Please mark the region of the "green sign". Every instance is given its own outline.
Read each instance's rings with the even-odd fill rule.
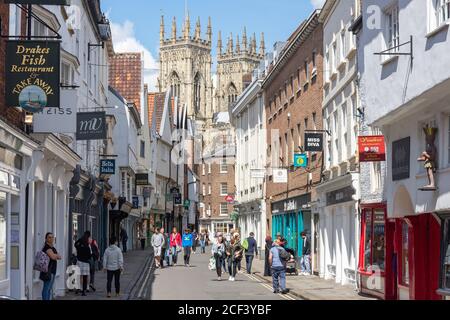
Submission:
[[[190,200],[186,199],[184,202],[184,207],[187,209],[189,209],[190,205]]]
[[[297,168],[306,168],[308,165],[308,158],[306,154],[295,154],[294,157],[294,167]]]

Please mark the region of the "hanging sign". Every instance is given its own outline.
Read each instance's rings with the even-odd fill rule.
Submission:
[[[234,197],[230,195],[229,195],[225,197],[225,200],[226,202],[232,204],[230,203],[234,203]]]
[[[147,174],[136,174],[135,176],[136,186],[148,186],[149,184],[149,175]]]
[[[78,113],[77,118],[76,139],[80,141],[83,140],[103,140],[107,138],[106,117],[106,112],[90,112],[88,113]]]
[[[323,142],[324,136],[323,138],[323,133],[311,133],[307,132],[306,134],[305,132],[305,152],[322,152],[323,150]]]
[[[174,194],[173,195],[173,201],[175,205],[182,205],[182,197],[181,193],[176,193]]]
[[[294,167],[297,168],[306,168],[308,165],[308,156],[305,154],[295,154],[294,157]]]
[[[20,107],[28,112],[34,113],[42,111],[46,107],[60,107],[60,42],[54,41],[6,41],[6,80],[5,84],[6,90],[6,105],[10,107]]]
[[[113,175],[115,174],[115,160],[113,159],[103,159],[101,160],[100,161],[100,174]]]
[[[386,161],[386,157],[385,142],[384,136],[361,136],[358,138],[359,152],[359,162],[377,162]]]
[[[285,169],[274,169],[273,172],[273,182],[277,184],[287,183],[288,181],[288,171]]]

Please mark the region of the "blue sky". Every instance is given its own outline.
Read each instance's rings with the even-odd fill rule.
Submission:
[[[241,36],[244,26],[246,26],[248,36],[256,32],[258,47],[261,32],[265,33],[266,47],[269,51],[272,47],[274,42],[287,39],[300,23],[311,14],[313,8],[321,5],[324,0],[187,0],[188,8],[191,19],[191,31],[193,32],[197,18],[200,17],[203,37],[206,29],[208,19],[211,15],[213,31],[213,53],[215,57],[218,30],[222,30],[222,37],[225,46],[227,38],[232,31],[235,43],[237,33]],[[170,37],[171,31],[172,17],[177,16],[177,32],[181,32],[185,9],[185,0],[101,0],[102,8],[107,14],[112,24],[113,38],[116,52],[133,51],[144,52],[146,73],[146,82],[154,82],[156,74],[159,40],[160,15],[164,13],[166,28],[166,37]]]

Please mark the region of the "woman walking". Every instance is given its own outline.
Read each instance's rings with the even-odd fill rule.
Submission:
[[[265,257],[264,272],[264,276],[272,276],[270,262],[269,264],[269,259],[270,251],[273,245],[272,237],[271,236],[267,236],[265,242]]]
[[[217,238],[217,242],[214,243],[212,249],[212,253],[215,260],[216,266],[216,270],[218,278],[218,281],[221,281],[222,271],[222,262],[225,257],[226,253],[225,252],[226,250],[223,237],[220,236]]]
[[[194,231],[192,233],[193,238],[192,241],[192,253],[194,254],[196,253],[197,243],[199,238],[198,235],[197,231],[194,228]]]
[[[115,283],[116,298],[120,296],[120,276],[123,271],[123,255],[121,249],[117,245],[117,240],[114,236],[110,240],[110,245],[105,251],[103,258],[103,267],[107,274],[107,297],[110,298],[112,289],[112,280],[114,277]]]
[[[96,270],[98,267],[98,263],[100,259],[100,254],[96,239],[92,239],[90,242],[91,249],[92,251],[92,255],[90,261],[90,282],[89,286],[92,291],[94,292],[96,291],[95,284],[95,274]]]
[[[51,233],[47,233],[45,237],[45,243],[42,251],[47,254],[50,259],[48,267],[48,273],[40,272],[40,278],[43,282],[42,296],[42,300],[47,301],[52,300],[53,294],[53,287],[57,269],[57,261],[62,259],[54,247],[54,235]]]
[[[80,274],[82,282],[82,296],[86,296],[86,293],[88,285],[88,278],[90,274],[90,262],[92,255],[92,250],[90,244],[90,239],[91,235],[90,231],[86,231],[81,239],[80,239],[75,243],[75,247],[77,252],[77,265],[80,270]]]
[[[201,252],[203,255],[206,251],[206,231],[204,230],[200,233],[199,238],[201,248]]]
[[[231,241],[230,260],[231,264],[229,267],[230,276],[229,281],[235,281],[235,279],[237,272],[238,265],[239,265],[243,255],[243,247],[242,247],[239,234],[234,234],[234,235]]]
[[[173,265],[176,266],[177,262],[178,254],[181,250],[182,241],[181,240],[181,236],[178,232],[176,227],[174,227],[170,236],[170,248],[172,257]]]

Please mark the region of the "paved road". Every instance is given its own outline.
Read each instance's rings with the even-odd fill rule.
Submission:
[[[293,300],[298,299],[290,295],[273,295],[271,286],[263,282],[255,277],[244,274],[238,274],[235,282],[232,282],[223,280],[218,282],[216,273],[208,269],[209,254],[202,255],[198,254],[194,254],[191,258],[191,265],[188,269],[185,265],[155,270],[153,266],[148,271],[137,289],[136,299],[167,300]],[[228,274],[224,274],[223,279],[228,279]],[[182,254],[178,259],[183,260]]]

